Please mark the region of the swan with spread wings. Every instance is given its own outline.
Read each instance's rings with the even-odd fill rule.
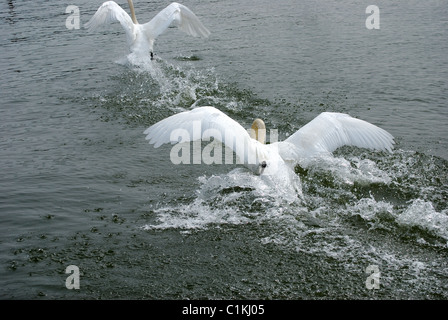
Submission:
[[[383,129],[363,120],[358,119],[342,113],[323,112],[293,134],[283,141],[265,144],[266,130],[264,122],[260,119],[255,120],[250,130],[246,130],[237,122],[216,108],[207,106],[176,114],[162,120],[145,130],[146,140],[156,148],[163,144],[169,143],[188,142],[200,139],[208,142],[212,138],[221,142],[234,151],[240,162],[258,175],[271,177],[278,182],[288,183],[297,178],[293,168],[298,164],[305,166],[315,159],[325,156],[332,156],[332,152],[345,145],[382,151],[392,152],[394,141],[393,136]],[[179,135],[175,134],[176,130],[184,132],[179,142]]]
[[[131,16],[114,1],[108,1],[103,3],[98,9],[92,18],[84,25],[88,30],[92,31],[105,24],[119,22],[125,31],[127,40],[131,53],[142,54],[149,54],[152,60],[154,54],[153,49],[155,39],[169,27],[173,25],[177,26],[180,30],[191,36],[207,38],[210,32],[190,9],[181,4],[174,2],[161,11],[151,20],[144,24],[139,24],[136,17],[132,0],[128,0]]]

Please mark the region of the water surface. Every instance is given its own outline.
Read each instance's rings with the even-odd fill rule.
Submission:
[[[171,28],[155,44],[157,59],[139,68],[122,62],[127,54],[124,33],[118,23],[95,33],[66,29],[66,2],[10,1],[0,2],[1,89],[0,190],[0,298],[5,299],[448,299],[448,289],[447,133],[448,25],[447,1],[377,1],[381,20],[379,31],[365,28],[367,5],[352,1],[185,1],[213,34],[206,40],[189,37]],[[345,112],[387,129],[397,140],[393,155],[346,147],[336,151],[334,160],[317,162],[305,170],[297,168],[305,203],[297,196],[269,187],[237,165],[174,165],[169,161],[170,145],[155,149],[144,140],[143,130],[173,113],[211,104],[246,126],[259,116],[284,139],[323,111]],[[138,19],[144,23],[170,2],[134,1]],[[79,7],[81,23],[86,23],[102,2],[80,0],[70,3]],[[71,264],[80,267],[80,290],[67,290],[65,268]],[[367,266],[377,265],[381,273],[379,289],[366,289]],[[128,11],[126,1],[118,2]]]

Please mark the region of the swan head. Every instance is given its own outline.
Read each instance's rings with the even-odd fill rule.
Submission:
[[[283,190],[285,194],[292,195],[293,198],[296,198],[298,194],[301,195],[301,185],[299,176],[295,174],[294,170],[287,164],[279,154],[277,144],[260,145],[258,155],[258,160],[255,172],[266,184],[270,185],[277,190]]]
[[[268,175],[272,174],[276,170],[272,170],[278,166],[276,166],[278,154],[275,154],[275,150],[266,145],[266,127],[264,122],[261,118],[256,118],[253,122],[249,130],[249,134],[252,139],[256,140],[255,144],[257,145],[256,153],[257,155],[257,164],[255,168],[255,173],[259,175]]]
[[[263,144],[267,143],[266,142],[266,127],[264,121],[258,118],[253,121],[250,132],[251,139],[252,138],[258,141]]]
[[[278,176],[280,172],[284,170],[284,162],[274,145],[267,144],[262,144],[257,141],[257,148],[256,153],[257,157],[255,170],[255,174],[265,176],[269,176],[271,175]]]
[[[264,174],[264,172],[267,167],[268,166],[267,161],[263,160],[263,161],[260,162],[262,163],[259,163],[257,172],[259,176],[260,175]]]

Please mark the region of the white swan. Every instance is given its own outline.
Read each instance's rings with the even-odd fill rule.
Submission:
[[[163,144],[168,143],[188,142],[197,140],[210,141],[210,137],[221,142],[235,152],[241,163],[251,169],[254,173],[275,178],[275,180],[289,183],[298,176],[294,173],[294,166],[298,164],[305,166],[314,158],[329,155],[338,148],[346,145],[392,152],[394,137],[386,131],[368,122],[354,118],[346,114],[325,112],[321,114],[283,141],[265,144],[265,126],[263,120],[255,119],[251,130],[246,130],[238,123],[219,110],[213,107],[199,107],[192,110],[176,114],[162,120],[145,130],[146,140],[156,148]]]
[[[207,38],[211,32],[202,24],[194,13],[184,5],[174,2],[161,11],[151,20],[147,23],[143,24],[139,24],[136,18],[132,0],[128,0],[132,18],[114,1],[108,1],[103,3],[98,9],[90,21],[85,24],[85,28],[91,31],[106,23],[119,22],[125,31],[127,40],[131,53],[142,54],[149,54],[153,59],[153,47],[155,39],[166,30],[169,26],[173,24],[177,25],[180,30],[194,37],[202,37]]]

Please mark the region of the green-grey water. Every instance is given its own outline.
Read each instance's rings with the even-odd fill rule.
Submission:
[[[447,85],[448,73],[448,1],[377,1],[373,3],[347,1],[185,1],[212,33],[207,40],[189,37],[172,27],[155,42],[156,59],[141,68],[122,63],[127,54],[124,32],[118,23],[96,32],[66,28],[66,7],[71,4],[79,7],[81,24],[87,22],[103,1],[7,1],[0,2],[1,89],[0,190],[0,299],[448,299],[448,132]],[[393,155],[348,147],[338,149],[332,162],[317,162],[307,169],[297,168],[305,203],[290,200],[298,197],[267,186],[239,165],[174,165],[170,160],[170,145],[155,149],[146,142],[143,132],[147,127],[177,112],[211,104],[247,127],[256,116],[264,119],[269,129],[276,128],[282,141],[323,111],[343,112],[378,125],[395,136],[396,144]],[[170,2],[164,1],[134,1],[139,22],[148,21]],[[380,30],[367,30],[365,9],[372,3],[380,8]],[[80,289],[66,289],[66,268],[72,264],[80,268]],[[366,268],[375,264],[380,271],[379,288],[368,288]],[[127,1],[117,1],[128,12]]]

